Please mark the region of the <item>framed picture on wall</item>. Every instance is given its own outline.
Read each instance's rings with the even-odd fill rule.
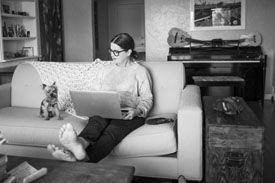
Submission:
[[[6,4],[2,4],[1,10],[3,13],[10,14],[10,5]]]
[[[22,56],[24,56],[29,57],[34,56],[34,48],[32,47],[23,47],[22,52]]]
[[[190,0],[190,10],[191,14],[190,16],[191,20],[190,29],[194,31],[201,30],[228,30],[241,29],[245,29],[245,19],[246,13],[245,15],[246,0]]]

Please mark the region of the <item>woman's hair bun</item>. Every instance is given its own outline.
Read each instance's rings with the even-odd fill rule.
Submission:
[[[139,57],[138,53],[134,50],[132,50],[131,56],[133,59],[137,59]]]

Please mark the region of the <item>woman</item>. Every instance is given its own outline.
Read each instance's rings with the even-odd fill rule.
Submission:
[[[53,145],[48,145],[48,149],[55,158],[67,161],[83,161],[98,162],[109,154],[118,143],[132,131],[143,125],[146,117],[153,104],[152,83],[150,75],[146,68],[135,62],[137,55],[134,49],[135,45],[133,38],[128,33],[122,33],[115,36],[111,41],[109,51],[113,61],[113,64],[105,66],[100,79],[100,90],[117,91],[120,95],[120,99],[121,107],[127,107],[128,111],[124,117],[124,119],[106,119],[99,116],[90,117],[87,125],[78,136],[76,132],[71,124],[66,124],[62,126],[59,132],[59,139],[64,148],[57,147]]]

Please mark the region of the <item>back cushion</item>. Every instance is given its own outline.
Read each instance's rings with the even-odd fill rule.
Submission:
[[[66,110],[69,112],[74,112],[69,92],[71,90],[84,90],[86,91],[93,90],[98,80],[97,77],[101,71],[101,69],[105,64],[109,64],[111,62],[88,62],[82,63],[76,62],[72,63],[64,62],[27,62],[22,64],[17,67],[13,77],[12,84],[12,106],[39,107],[41,102],[45,96],[42,88],[42,84],[50,85],[55,81],[58,88],[58,96],[59,106],[62,110]]]
[[[12,81],[12,106],[31,107],[38,108],[45,95],[42,89],[42,83],[48,84],[52,84],[53,81],[56,81],[59,88],[59,101],[62,109],[71,109],[71,104],[68,89],[81,90],[91,90],[96,82],[96,77],[100,71],[102,65],[94,63],[73,63],[39,62],[27,62],[20,65],[16,69]],[[181,91],[185,85],[185,74],[183,64],[180,62],[150,62],[141,62],[149,71],[152,77],[153,83],[154,104],[150,114],[151,115],[166,113],[177,113]],[[109,64],[107,62],[103,64]]]
[[[145,61],[140,63],[145,66],[149,70],[152,77],[153,83],[154,104],[150,114],[151,115],[161,114],[166,113],[177,113],[181,92],[185,85],[185,72],[183,64],[180,62],[164,62],[166,61],[158,62],[153,62]]]
[[[31,64],[27,63],[23,63],[18,66],[17,67],[13,75],[12,82],[12,94],[11,92],[12,98],[11,105],[13,106],[28,107],[36,108],[40,107],[41,102],[44,97],[44,93],[42,89],[42,82],[39,74],[37,71]]]

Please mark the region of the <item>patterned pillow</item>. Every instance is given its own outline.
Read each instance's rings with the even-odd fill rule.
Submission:
[[[58,88],[58,95],[59,105],[60,109],[70,113],[75,114],[75,111],[71,99],[69,92],[71,90],[75,90],[88,91],[97,90],[100,86],[99,79],[99,75],[104,65],[112,63],[111,62],[101,61],[96,61],[88,63],[81,63],[47,62],[28,62],[36,68],[40,76],[43,83],[49,85],[56,81]]]

